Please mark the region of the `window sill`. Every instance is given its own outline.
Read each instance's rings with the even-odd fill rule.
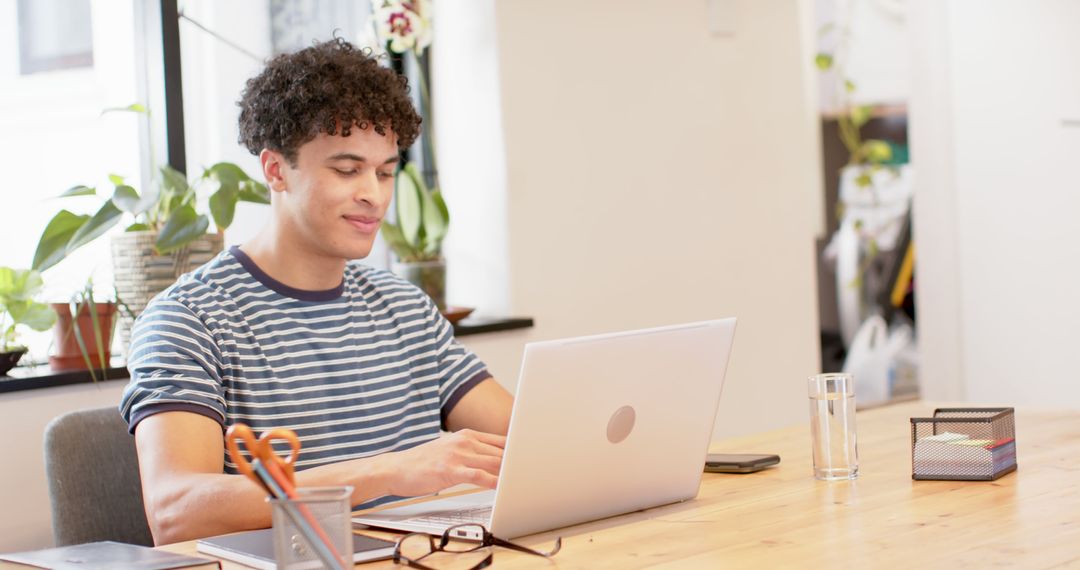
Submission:
[[[54,371],[47,364],[32,366],[18,366],[11,370],[7,376],[0,376],[0,394],[14,392],[87,383],[91,382],[91,376],[87,370]],[[455,336],[464,336],[529,328],[535,323],[532,318],[469,317],[454,325]],[[108,369],[106,375],[107,381],[129,379],[128,371],[119,359],[114,359],[113,366]]]

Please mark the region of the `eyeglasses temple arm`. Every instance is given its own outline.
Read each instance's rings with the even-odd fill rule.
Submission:
[[[545,552],[536,550],[507,541],[491,535],[491,540],[493,545],[502,547],[530,554],[546,557],[551,557],[558,553],[561,549],[561,537],[556,538],[553,548],[549,551]]]

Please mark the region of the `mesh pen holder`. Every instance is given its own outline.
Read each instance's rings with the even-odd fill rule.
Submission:
[[[916,480],[994,480],[1017,469],[1014,408],[939,408],[934,411],[933,417],[911,418],[912,442],[912,478]]]

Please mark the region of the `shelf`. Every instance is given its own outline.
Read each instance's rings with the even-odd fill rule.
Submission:
[[[454,325],[455,336],[465,336],[483,333],[506,331],[518,329],[530,328],[534,326],[534,322],[532,318],[524,317],[513,317],[509,318],[499,317],[474,317],[470,316]]]
[[[0,393],[4,393],[77,384],[90,383],[92,378],[88,371],[84,369],[79,370],[53,371],[47,363],[33,366],[18,366],[9,371],[8,375],[0,376]],[[129,377],[127,369],[120,363],[119,359],[114,359],[113,364],[106,372],[107,381],[125,379]],[[98,371],[98,380],[102,382],[102,375]]]
[[[14,392],[78,384],[91,383],[91,376],[87,370],[54,371],[47,364],[31,366],[17,366],[5,376],[0,376],[0,394]],[[455,336],[464,336],[529,328],[535,324],[532,318],[469,317],[454,325]],[[129,379],[128,371],[119,358],[115,358],[106,374],[108,381]]]

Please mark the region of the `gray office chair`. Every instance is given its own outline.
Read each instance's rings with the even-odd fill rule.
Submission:
[[[48,479],[55,543],[59,546],[106,540],[151,546],[153,542],[144,511],[135,443],[117,409],[110,407],[68,413],[52,420],[45,429],[45,466]]]

